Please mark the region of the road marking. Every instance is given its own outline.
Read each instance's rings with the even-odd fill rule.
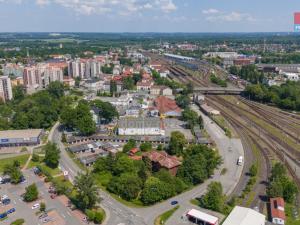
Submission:
[[[13,201],[16,206],[16,201],[15,200]]]
[[[67,217],[63,214],[61,214],[63,218],[65,218]]]
[[[66,213],[70,216],[73,216],[68,212]]]

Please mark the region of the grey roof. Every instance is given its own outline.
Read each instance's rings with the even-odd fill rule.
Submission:
[[[27,129],[25,130],[8,130],[0,131],[0,137],[3,138],[11,139],[16,138],[14,139],[23,138],[36,138],[40,136],[43,130],[41,129]]]
[[[118,124],[119,128],[160,128],[160,126],[161,122],[159,118],[147,117],[141,117],[137,118],[121,118],[123,119],[118,121],[120,122]]]
[[[71,146],[69,148],[70,151],[74,153],[84,151],[92,149],[90,148],[94,148],[96,149],[101,147],[103,145],[99,142],[90,142],[92,143],[87,143],[79,145]]]
[[[99,154],[94,154],[92,155],[84,156],[80,158],[79,159],[81,163],[86,165],[87,164],[93,163],[100,157],[102,156]]]

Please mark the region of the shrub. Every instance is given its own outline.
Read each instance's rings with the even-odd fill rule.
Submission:
[[[25,223],[25,220],[23,219],[19,219],[15,220],[15,221],[10,224],[12,225],[21,225]]]
[[[34,162],[39,162],[40,160],[39,155],[37,154],[33,154],[32,157],[31,161],[32,160]]]

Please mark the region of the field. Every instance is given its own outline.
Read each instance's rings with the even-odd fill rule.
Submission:
[[[28,159],[29,158],[29,154],[24,154],[26,155],[22,155],[14,157],[13,157],[2,159],[0,159],[0,173],[3,173],[5,166],[11,164],[16,160],[20,162],[21,167],[23,167]]]

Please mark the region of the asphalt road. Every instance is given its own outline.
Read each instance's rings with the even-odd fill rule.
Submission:
[[[227,137],[221,128],[211,121],[212,120],[200,112],[197,106],[192,106],[193,110],[203,117],[205,129],[206,129],[210,136],[215,142],[219,151],[219,152],[223,159],[223,163],[211,179],[189,191],[183,193],[168,200],[150,207],[138,208],[131,208],[122,204],[113,198],[106,192],[99,190],[100,197],[102,198],[101,206],[105,209],[107,216],[107,220],[104,224],[113,225],[153,225],[155,218],[164,212],[174,207],[169,203],[173,200],[177,200],[181,206],[166,223],[171,225],[181,224],[187,224],[180,217],[189,209],[198,207],[191,205],[190,200],[200,196],[205,193],[208,184],[212,181],[218,181],[222,183],[223,189],[225,194],[228,195],[234,190],[242,174],[243,166],[237,166],[237,160],[239,156],[244,156],[244,152],[242,144],[239,139],[231,139]],[[60,167],[64,170],[68,170],[70,179],[72,181],[78,172],[82,172],[68,155],[64,146],[61,142],[61,135],[58,124],[56,124],[49,134],[49,139],[58,144],[61,150],[61,154]],[[223,175],[220,174],[222,168],[226,168],[227,172]]]

